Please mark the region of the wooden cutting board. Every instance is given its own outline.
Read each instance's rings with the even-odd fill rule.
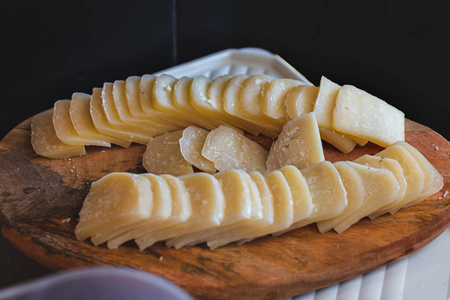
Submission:
[[[176,250],[166,248],[161,242],[144,251],[139,251],[132,241],[114,250],[109,250],[105,246],[95,247],[89,242],[80,242],[75,238],[74,233],[78,213],[91,182],[113,171],[146,172],[141,163],[145,146],[133,145],[130,149],[88,147],[86,156],[55,160],[38,156],[33,152],[30,141],[30,118],[14,128],[0,143],[0,222],[3,235],[18,249],[36,261],[56,270],[95,265],[117,265],[146,270],[169,279],[186,290],[197,298],[220,299],[273,299],[293,296],[336,283],[372,270],[402,257],[426,245],[446,229],[450,222],[450,197],[449,193],[450,169],[450,143],[437,133],[426,127],[407,119],[406,126],[406,140],[423,153],[444,177],[445,185],[441,191],[420,204],[400,211],[394,215],[386,215],[371,221],[364,219],[341,234],[331,232],[320,234],[314,224],[276,237],[265,237],[241,246],[230,245],[212,251],[203,245]],[[332,161],[352,160],[364,154],[374,154],[382,149],[372,143],[356,149],[346,156],[324,142],[325,159]],[[255,139],[268,148],[272,142],[264,138]]]

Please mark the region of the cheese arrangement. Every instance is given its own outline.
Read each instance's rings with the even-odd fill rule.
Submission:
[[[353,161],[342,161],[334,163],[322,161],[303,169],[290,165],[264,174],[235,169],[231,169],[213,174],[201,172],[176,177],[169,175],[112,173],[100,179],[93,184],[80,213],[80,220],[75,231],[77,238],[83,240],[90,238],[95,245],[107,242],[108,248],[116,248],[126,241],[134,240],[141,250],[159,241],[165,241],[166,245],[180,248],[205,242],[212,249],[234,242],[241,244],[268,234],[277,235],[314,223],[322,233],[333,229],[340,234],[358,221],[381,210],[393,214],[400,208],[409,206],[423,200],[443,187],[443,178],[421,153],[406,142],[398,142],[372,156],[363,156]],[[394,209],[385,209],[395,202]]]

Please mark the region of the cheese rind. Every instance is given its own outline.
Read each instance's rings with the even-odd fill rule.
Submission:
[[[386,147],[396,142],[405,140],[405,120],[404,113],[380,99],[362,90],[350,85],[344,85],[340,90],[336,99],[335,106],[333,111],[332,124],[333,128],[341,132],[350,134],[368,140],[381,146]]]

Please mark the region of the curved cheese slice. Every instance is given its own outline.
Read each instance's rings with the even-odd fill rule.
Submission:
[[[390,171],[383,169],[379,169],[365,166],[352,162],[346,162],[349,164],[357,171],[362,180],[364,186],[365,194],[362,206],[350,216],[339,224],[334,226],[334,230],[340,234],[361,219],[369,215],[381,207],[393,201],[396,197],[399,187],[394,175]]]
[[[114,144],[127,148],[130,146],[131,142],[116,138],[112,136],[107,135],[100,133],[94,125],[90,111],[90,103],[91,99],[90,95],[82,93],[74,93],[71,99],[69,111],[70,115],[70,118],[77,133],[81,136],[89,139],[93,139],[105,142],[105,143]]]
[[[141,250],[146,248],[158,241],[165,240],[182,235],[200,231],[220,225],[223,217],[225,206],[224,196],[219,181],[211,175],[206,173],[196,173],[179,177],[185,185],[191,201],[192,211],[196,213],[185,221],[177,225],[172,226],[159,230],[157,230],[146,236],[138,238],[135,240]]]
[[[110,173],[93,183],[80,212],[80,218],[75,230],[75,234],[78,239],[82,241],[89,237],[106,232],[110,232],[149,217],[152,209],[152,194],[150,181],[143,177],[135,174],[127,173]]]
[[[334,165],[338,172],[342,180],[345,189],[347,193],[347,205],[341,214],[333,218],[323,221],[317,222],[317,226],[321,234],[330,230],[334,227],[341,223],[346,219],[350,217],[362,206],[365,195],[365,191],[363,183],[361,177],[355,169],[349,164],[345,161],[335,162]]]
[[[202,150],[206,140],[206,138],[209,133],[209,131],[205,129],[193,126],[191,126],[183,130],[182,136],[179,141],[180,146],[180,150],[185,160],[201,170],[211,174],[216,172],[216,169],[214,163],[206,158],[202,154]]]
[[[285,103],[287,96],[291,89],[295,87],[300,85],[304,85],[301,81],[290,79],[282,78],[284,79],[275,79],[267,83],[266,84],[263,95],[260,99],[260,104],[262,112],[268,116],[283,123],[287,120],[287,115]]]
[[[111,147],[110,143],[105,142],[94,139],[85,138],[80,136],[76,131],[70,117],[70,100],[59,100],[54,103],[53,118],[53,123],[55,130],[56,134],[61,141],[67,144],[74,145],[87,145],[102,146]]]
[[[270,149],[266,164],[269,172],[280,168],[287,165],[293,165],[300,169],[308,167],[314,164],[325,160],[319,131],[317,124],[316,118],[314,113],[309,113],[287,122],[283,127],[282,131]]]
[[[143,156],[143,165],[147,172],[159,175],[162,174],[168,174],[176,176],[194,173],[193,172],[193,166],[187,161],[186,161],[181,152],[179,141],[182,137],[184,131],[180,130],[162,135],[154,138],[148,142],[146,149]]]
[[[208,134],[202,151],[202,155],[209,160],[213,162],[217,170],[222,171],[230,169],[242,169],[248,172],[254,171],[258,171],[265,174],[267,169],[266,164],[268,153],[269,152],[257,143],[244,136],[245,135],[232,127],[224,126],[222,125]]]
[[[318,96],[319,88],[314,86],[301,85],[293,87],[288,94],[285,102],[288,119],[294,119],[303,115],[309,113],[313,111],[315,102]]]
[[[49,158],[58,159],[67,157],[85,155],[86,153],[84,145],[69,145],[64,143],[57,137],[53,123],[53,109],[51,109],[40,113],[34,116],[31,123],[31,143],[36,154]]]

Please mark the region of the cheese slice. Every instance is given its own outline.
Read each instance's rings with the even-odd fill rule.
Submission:
[[[224,91],[223,103],[223,107],[226,112],[234,117],[246,122],[246,126],[250,127],[255,131],[263,134],[271,138],[275,138],[279,131],[278,127],[274,127],[266,122],[259,121],[245,117],[242,113],[240,107],[241,107],[240,103],[242,100],[240,97],[243,84],[250,76],[241,74],[234,77],[228,82],[226,87]]]
[[[250,189],[249,185],[242,170],[236,170],[234,169],[214,174],[214,177],[218,179],[221,185],[226,205],[223,214],[223,219],[220,224],[220,226],[217,226],[193,233],[184,235],[180,235],[169,240],[165,243],[170,247],[173,246],[178,249],[187,245],[192,245],[206,241],[212,237],[215,238],[222,233],[232,229],[242,227],[245,222],[248,222],[251,216],[252,208]]]
[[[309,113],[313,111],[315,102],[318,96],[319,88],[314,86],[301,85],[293,87],[288,94],[285,102],[286,108],[286,112],[289,120],[294,119],[303,115]]]
[[[95,127],[100,133],[114,137],[114,138],[122,140],[126,142],[122,146],[126,148],[130,145],[133,140],[133,134],[129,132],[113,128],[108,121],[105,111],[103,107],[101,95],[102,95],[102,88],[94,88],[91,96],[90,107],[90,111],[93,123],[94,123]]]
[[[381,207],[393,201],[396,197],[399,187],[395,177],[391,172],[385,169],[379,169],[365,166],[352,162],[346,162],[349,164],[355,169],[361,178],[364,186],[365,194],[361,207],[350,216],[333,228],[336,232],[341,233],[361,219],[369,215]]]
[[[255,171],[266,173],[267,169],[266,162],[269,152],[257,143],[244,136],[245,135],[234,128],[222,125],[208,134],[202,150],[202,155],[207,159],[213,162],[218,171],[224,171],[230,169],[242,169],[248,172]]]
[[[226,112],[223,106],[224,98],[224,92],[229,82],[234,76],[228,75],[223,75],[214,79],[211,83],[207,92],[208,98],[211,105],[216,111],[220,112],[226,121],[231,124],[235,127],[246,131],[256,136],[259,132],[250,127],[246,121],[236,117]]]
[[[180,130],[162,135],[154,138],[148,142],[146,149],[143,156],[143,165],[147,172],[159,175],[162,174],[168,174],[178,176],[193,173],[193,167],[183,156],[180,149],[179,141],[182,137],[184,131]]]
[[[304,85],[301,81],[292,79],[283,78],[281,79],[275,79],[267,83],[266,84],[263,95],[260,99],[260,105],[262,112],[268,116],[281,122],[285,122],[287,118],[287,115],[285,103],[287,96],[291,89],[295,87],[300,85]]]
[[[206,138],[209,133],[209,131],[205,129],[193,126],[191,126],[183,130],[182,136],[179,141],[181,154],[183,155],[184,159],[196,167],[203,171],[211,174],[216,172],[215,166],[213,162],[205,158],[202,154],[202,150],[206,140]]]
[[[186,175],[179,177],[185,185],[190,198],[193,215],[183,223],[159,230],[154,231],[149,235],[138,238],[135,241],[141,250],[145,249],[158,241],[165,240],[182,235],[197,232],[220,225],[223,218],[225,206],[225,200],[219,181],[212,175],[205,173],[193,173],[195,174]]]
[[[156,81],[156,77],[152,75],[146,74],[141,77],[140,86],[140,103],[143,111],[147,116],[151,118],[156,117],[167,121],[168,122],[175,124],[181,128],[189,127],[192,123],[187,122],[183,119],[166,112],[156,109],[154,105],[154,97],[153,93],[154,87]]]
[[[75,234],[78,240],[82,241],[90,237],[101,233],[113,231],[127,225],[149,217],[152,209],[152,194],[150,182],[145,178],[136,174],[126,173],[111,173],[92,183],[90,190],[84,201],[79,216],[79,221],[75,229]]]
[[[165,74],[156,77],[153,85],[152,96],[152,101],[153,107],[168,114],[181,120],[183,122],[177,121],[177,123],[183,123],[185,128],[196,124],[189,120],[191,116],[187,113],[178,109],[173,102],[173,93],[174,87],[177,81],[175,77]]]
[[[129,110],[131,115],[134,119],[143,120],[147,120],[155,122],[159,124],[163,125],[168,128],[167,132],[178,130],[182,127],[159,117],[155,114],[149,114],[145,112],[142,107],[141,100],[141,88],[140,90],[141,82],[141,77],[137,76],[129,76],[126,80],[126,86],[125,84],[126,94],[126,99]]]
[[[186,221],[191,217],[192,211],[189,195],[184,184],[179,178],[169,175],[160,175],[159,178],[164,180],[170,190],[170,195],[167,193],[165,184],[152,185],[152,191],[154,195],[154,207],[152,216],[137,223],[121,234],[107,241],[108,248],[113,249],[117,248],[122,244],[127,241],[149,235],[154,231],[180,224]],[[161,217],[162,213],[157,212],[163,212],[167,210],[165,206],[168,202],[172,204],[171,215],[165,219]],[[154,218],[157,213],[160,218]],[[161,183],[158,179],[157,183]],[[167,200],[171,198],[171,202]]]
[[[130,108],[127,101],[126,88],[126,81],[122,80],[116,80],[113,84],[113,100],[120,120],[125,123],[135,126],[141,127],[144,133],[151,136],[156,136],[168,132],[172,130],[172,128],[154,121],[148,120],[144,120],[133,117],[130,111]]]
[[[319,127],[319,131],[321,139],[330,144],[342,152],[342,153],[347,154],[351,152],[355,147],[357,143],[352,139],[348,137],[333,130],[327,129],[329,128]]]
[[[396,142],[405,140],[405,120],[404,113],[380,99],[368,93],[353,86],[348,85],[344,85],[337,96],[333,112],[332,123],[333,128],[341,132],[350,134],[368,140],[381,146],[386,147]]]
[[[403,172],[403,168],[397,160],[389,158],[382,158],[366,154],[354,160],[354,162],[367,166],[375,168],[385,169],[390,171],[395,177],[399,186],[396,199],[386,205],[381,207],[376,211],[369,215],[369,218],[373,219],[390,211],[398,205],[402,203],[404,199],[407,188],[407,183]]]
[[[131,142],[116,138],[112,136],[103,134],[99,132],[95,126],[91,116],[90,110],[90,106],[91,96],[87,94],[83,93],[73,93],[70,103],[69,111],[72,122],[77,134],[84,138],[96,140],[105,142],[107,144],[115,144],[127,148],[130,146]]]
[[[305,226],[312,223],[334,218],[343,212],[347,204],[347,194],[341,178],[338,172],[331,162],[327,161],[323,161],[312,166],[301,170],[302,175],[304,176],[312,198],[313,210],[310,216],[299,222],[293,224],[290,229],[293,229]]]
[[[421,169],[419,164],[414,157],[406,148],[400,145],[396,144],[392,145],[380,152],[374,155],[383,158],[390,158],[398,161],[402,167],[404,176],[407,184],[406,191],[402,202],[398,203],[395,207],[391,208],[390,212],[393,213],[400,209],[400,208],[404,207],[420,198],[424,185],[424,175]]]
[[[189,115],[189,119],[188,120],[198,125],[199,126],[209,130],[216,128],[216,121],[207,115],[205,115],[196,110],[191,104],[191,88],[193,79],[189,77],[181,77],[176,83],[174,87],[173,102],[175,107]]]
[[[269,172],[280,168],[287,165],[293,165],[300,169],[308,167],[314,164],[325,160],[319,131],[317,124],[316,118],[314,113],[309,113],[287,122],[283,127],[283,129],[277,139],[272,145],[267,160],[267,168]]]
[[[84,145],[69,145],[64,143],[57,137],[53,123],[53,108],[40,113],[34,116],[31,123],[31,143],[36,154],[49,158],[58,159],[67,157],[85,155],[86,153]]]
[[[347,205],[344,210],[340,214],[335,217],[323,221],[317,222],[317,226],[321,234],[330,230],[334,227],[341,223],[346,219],[350,217],[362,206],[365,195],[365,191],[363,183],[361,177],[358,173],[348,162],[344,161],[340,161],[333,164],[340,176],[347,194]]]
[[[424,176],[424,180],[423,187],[422,191],[417,199],[407,204],[408,207],[428,198],[442,189],[444,184],[443,181],[444,181],[442,176],[430,162],[426,158],[421,152],[408,143],[403,141],[395,142],[394,145],[399,145],[405,148],[414,158],[418,163],[421,170]]]
[[[55,130],[56,134],[60,140],[64,143],[71,145],[87,145],[102,146],[111,147],[110,143],[93,139],[82,137],[77,133],[70,117],[70,100],[59,100],[54,103],[53,118],[53,123]]]
[[[108,122],[111,127],[119,131],[127,133],[130,139],[134,142],[141,144],[145,144],[151,139],[153,135],[145,130],[140,126],[132,125],[124,123],[120,118],[114,102],[113,91],[113,83],[105,82],[102,89],[101,100],[102,98],[102,105]]]

